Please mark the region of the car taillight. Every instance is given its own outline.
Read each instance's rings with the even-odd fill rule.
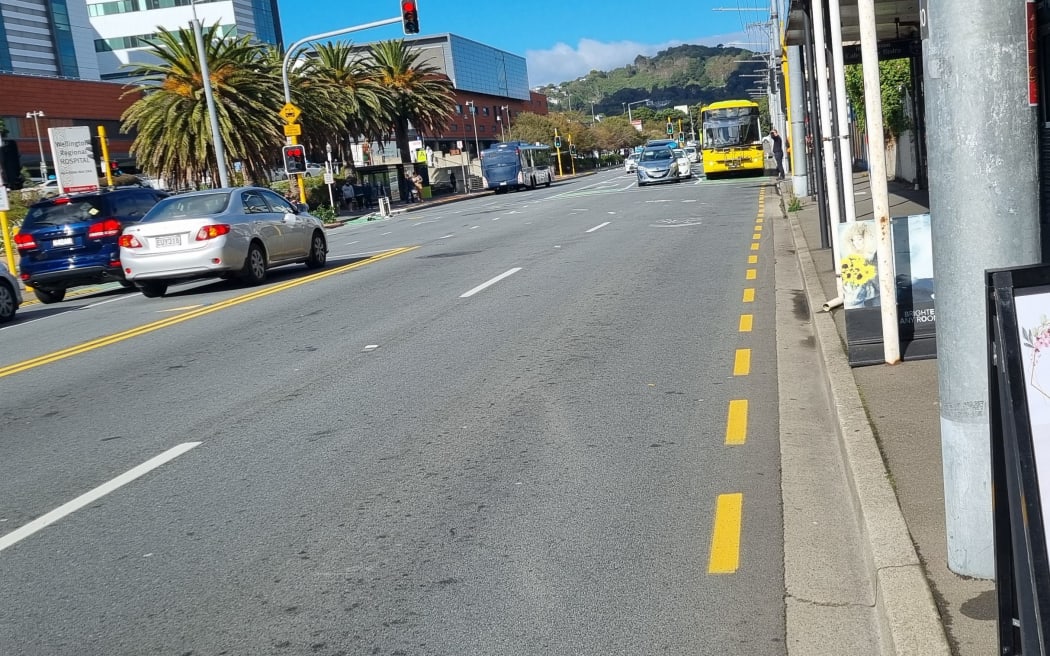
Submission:
[[[119,235],[122,229],[122,224],[116,219],[110,218],[90,225],[88,231],[88,239],[96,239]]]
[[[122,234],[118,240],[118,245],[123,248],[141,248],[142,244],[137,239],[134,235],[128,234]]]
[[[14,239],[16,246],[19,251],[26,251],[35,249],[38,247],[32,235],[27,233],[20,233],[15,235]]]
[[[203,226],[198,232],[195,238],[196,241],[203,241],[225,235],[230,232],[230,226],[226,224],[216,224],[212,225]]]

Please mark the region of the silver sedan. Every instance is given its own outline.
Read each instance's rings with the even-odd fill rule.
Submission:
[[[294,205],[268,188],[243,187],[194,192],[170,197],[156,204],[139,223],[126,227],[119,240],[121,262],[127,279],[149,297],[164,296],[170,283],[180,280],[207,277],[239,277],[250,285],[264,282],[268,268],[293,263],[305,263],[308,268],[321,268],[326,264],[327,244],[322,221],[306,212],[305,206]]]

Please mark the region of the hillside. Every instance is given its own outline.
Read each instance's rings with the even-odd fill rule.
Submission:
[[[593,71],[584,77],[537,89],[548,96],[552,110],[577,109],[590,114],[592,102],[595,114],[615,115],[624,113],[623,104],[649,98],[653,108],[685,104],[693,105],[727,99],[748,97],[748,89],[753,88],[757,79],[741,75],[763,70],[760,58],[753,64],[739,62],[756,58],[751,51],[734,47],[712,47],[696,45],[682,45],[665,50],[652,57],[638,56],[633,63],[610,71]]]

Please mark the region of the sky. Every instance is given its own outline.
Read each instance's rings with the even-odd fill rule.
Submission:
[[[698,0],[670,3],[648,2],[644,0],[528,0],[520,2],[465,0],[418,0],[420,35],[452,33],[526,58],[531,88],[577,79],[594,70],[611,70],[632,62],[639,55],[651,56],[669,47],[686,44],[715,46],[721,43],[757,51],[768,50],[768,35],[759,24],[769,20],[770,0]],[[400,18],[400,0],[331,0],[327,2],[301,0],[278,0],[285,46],[305,37],[393,18]],[[349,33],[336,38],[361,43],[404,37],[399,19],[396,24]]]

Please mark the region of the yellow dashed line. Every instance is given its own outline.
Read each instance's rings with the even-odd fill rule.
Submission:
[[[753,234],[753,240],[757,241],[761,239],[762,235],[758,233],[754,233],[756,234]]]
[[[737,493],[719,495],[716,507],[714,527],[708,570],[708,574],[726,574],[736,572],[739,567],[740,540],[742,513],[742,493]]]
[[[751,247],[750,247],[752,251],[756,251],[760,249],[760,244],[756,242],[751,244]]]
[[[743,445],[746,441],[747,433],[748,411],[748,400],[731,400],[729,406],[725,438],[725,445]]]
[[[754,302],[755,298],[755,291],[753,287],[744,289],[742,302],[747,303]]]
[[[763,228],[763,226],[761,225],[756,225],[754,229],[757,232],[762,232]]]
[[[739,327],[739,332],[751,332],[753,324],[753,315],[749,314],[744,314],[740,316]]]
[[[748,258],[748,263],[751,264],[757,264],[758,260],[758,256],[756,255],[749,255]]]
[[[757,269],[746,269],[746,280],[755,280],[757,277]]]
[[[744,376],[749,374],[750,371],[751,349],[737,349],[735,355],[734,368],[733,372],[734,376]]]

